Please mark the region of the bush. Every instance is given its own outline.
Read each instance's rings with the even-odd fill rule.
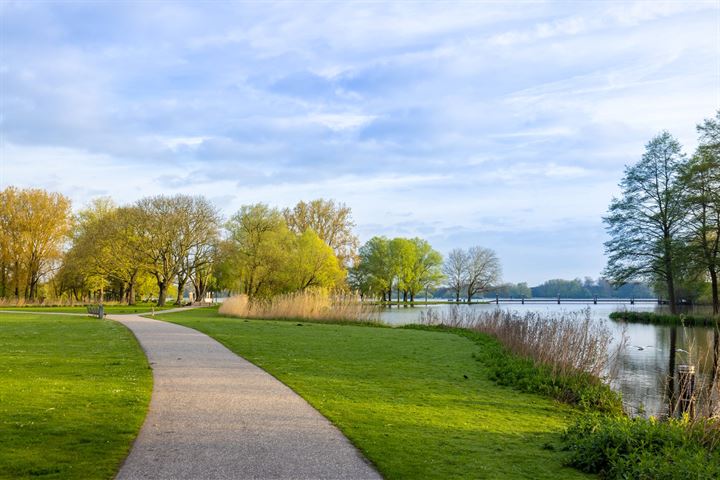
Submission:
[[[687,420],[664,420],[596,415],[587,415],[578,419],[563,435],[564,449],[570,453],[568,464],[585,472],[600,474],[604,479],[720,479],[720,452],[717,447],[717,441],[720,436],[720,426],[717,421],[691,422]]]

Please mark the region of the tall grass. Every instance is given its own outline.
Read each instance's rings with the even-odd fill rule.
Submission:
[[[615,351],[611,353],[612,333],[605,324],[592,320],[589,309],[579,312],[566,312],[544,315],[533,312],[522,314],[503,310],[481,311],[455,306],[451,309],[440,311],[429,310],[421,313],[421,323],[428,325],[442,325],[450,327],[467,329],[491,335],[499,340],[511,353],[549,367],[553,375],[569,375],[584,373],[606,380],[616,375],[620,350],[624,347],[624,341],[620,343]]]
[[[230,316],[245,318],[274,319],[297,319],[317,321],[335,321],[379,323],[379,311],[377,307],[360,302],[359,298],[353,295],[343,294],[331,294],[322,290],[308,290],[299,292],[280,295],[266,300],[251,300],[245,295],[237,295],[226,300],[219,309],[219,313]]]

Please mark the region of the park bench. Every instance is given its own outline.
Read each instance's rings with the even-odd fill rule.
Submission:
[[[95,306],[91,306],[87,306],[87,311],[89,315],[96,316],[100,319],[103,319],[104,315],[104,309],[103,305],[99,305]]]

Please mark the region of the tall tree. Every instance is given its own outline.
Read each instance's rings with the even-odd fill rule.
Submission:
[[[363,278],[365,278],[365,283],[368,287],[367,293],[376,294],[380,294],[382,301],[392,301],[392,289],[396,275],[396,271],[395,262],[391,250],[391,241],[385,237],[375,236],[366,242],[359,250],[359,260],[356,268],[361,269]]]
[[[337,204],[332,200],[317,199],[309,202],[300,201],[292,210],[286,209],[282,211],[288,228],[298,235],[302,235],[306,230],[311,229],[328,245],[332,248],[343,266],[348,267],[356,254],[358,246],[358,240],[352,230],[355,225],[351,215],[351,209],[341,202]]]
[[[418,238],[414,238],[410,240],[414,248],[414,256],[412,281],[409,284],[409,293],[411,302],[415,301],[415,296],[421,291],[427,291],[438,286],[444,277],[442,271],[442,257],[440,253],[433,249],[426,240]]]
[[[616,284],[623,284],[634,279],[654,280],[659,277],[664,282],[672,314],[677,311],[676,290],[677,272],[679,268],[679,257],[682,246],[680,235],[685,222],[686,213],[682,193],[682,185],[679,179],[684,158],[679,142],[667,132],[662,132],[649,142],[640,161],[634,165],[626,168],[624,177],[620,184],[622,191],[621,197],[612,199],[608,215],[604,219],[611,239],[605,243],[606,251],[609,256],[606,271],[607,276]]]
[[[266,297],[282,291],[285,280],[280,275],[288,261],[287,257],[292,250],[293,237],[286,225],[281,213],[261,203],[243,206],[225,225],[231,236],[223,248],[228,254],[226,260],[226,281],[234,282],[239,278],[239,289],[253,299],[257,297]]]
[[[451,250],[443,265],[443,269],[442,270],[447,280],[447,285],[455,294],[456,302],[460,302],[460,293],[467,283],[467,274],[468,256],[466,251],[456,248]]]
[[[500,281],[501,273],[501,267],[499,259],[493,250],[486,248],[476,246],[470,248],[467,253],[467,261],[466,270],[468,303],[471,303],[472,297],[477,294],[483,292]]]
[[[165,196],[160,195],[141,199],[135,205],[138,212],[139,231],[142,235],[139,247],[144,257],[145,269],[155,277],[158,288],[158,305],[164,305],[168,289],[173,282],[180,279],[178,287],[180,296],[187,278],[188,257],[198,244],[212,244],[217,236],[217,214],[215,209],[205,198],[186,195]]]
[[[8,187],[0,193],[0,225],[3,231],[0,252],[1,269],[0,276],[3,293],[30,300],[38,297],[40,282],[59,267],[63,247],[70,233],[70,200],[61,194],[38,189],[19,189]]]

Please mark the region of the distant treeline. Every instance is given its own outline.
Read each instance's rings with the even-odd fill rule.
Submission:
[[[496,294],[503,298],[518,298],[522,297],[529,298],[553,298],[559,296],[563,298],[592,298],[596,296],[600,298],[652,298],[657,297],[651,286],[643,283],[629,283],[615,289],[608,280],[602,277],[595,279],[587,277],[583,280],[577,278],[572,280],[556,279],[548,280],[537,286],[529,287],[527,283],[505,283],[489,289],[485,292],[485,296],[493,298]],[[435,298],[453,298],[454,292],[449,289],[438,289],[435,293]]]

